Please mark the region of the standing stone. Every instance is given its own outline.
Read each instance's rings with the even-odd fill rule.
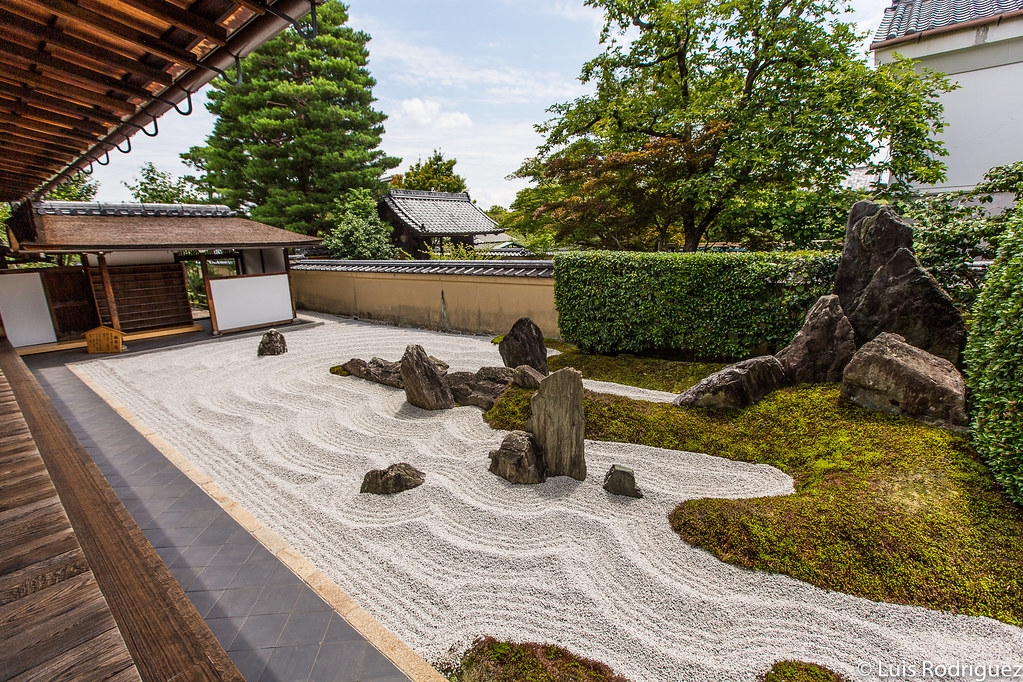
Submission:
[[[516,321],[511,329],[499,344],[499,351],[506,367],[514,368],[520,365],[529,365],[545,376],[549,374],[549,369],[547,361],[547,349],[540,329],[529,317],[523,317]]]
[[[842,308],[848,315],[854,307],[859,297],[878,269],[890,260],[899,248],[912,248],[912,229],[895,214],[891,208],[862,200],[854,205],[849,214],[843,250],[834,285],[833,293],[839,296]]]
[[[425,474],[408,463],[396,463],[383,470],[370,470],[365,476],[359,493],[386,494],[393,494],[417,487],[425,482]]]
[[[843,370],[856,351],[856,336],[849,320],[843,310],[837,295],[828,295],[820,297],[807,314],[804,324],[788,346],[779,351],[775,356],[783,366],[792,383],[820,383],[841,381]]]
[[[900,248],[890,260],[877,270],[849,313],[849,318],[861,346],[884,332],[901,335],[911,345],[959,365],[967,334],[961,315],[953,302],[934,277],[923,268],[913,253],[908,248]]]
[[[524,389],[533,390],[539,388],[540,383],[543,379],[544,375],[534,368],[528,365],[519,365],[514,369],[513,380],[514,384]]]
[[[625,496],[636,498],[642,498],[643,494],[636,484],[634,471],[630,468],[615,464],[613,464],[605,476],[603,487],[608,492],[616,495]]]
[[[882,333],[859,349],[845,369],[841,390],[842,395],[862,407],[902,416],[962,433],[968,422],[965,384],[962,376],[951,362],[908,344],[900,335]]]
[[[585,420],[583,405],[582,373],[572,368],[564,368],[545,378],[531,400],[532,415],[527,422],[526,428],[535,438],[542,451],[544,463],[548,476],[569,476],[578,480],[586,480],[586,466],[584,452]]]
[[[499,449],[490,452],[491,463],[489,471],[494,474],[516,484],[536,484],[544,482],[546,478],[544,463],[540,449],[532,435],[524,431],[513,431],[506,436]]]
[[[768,355],[750,359],[728,366],[707,377],[680,395],[673,403],[677,406],[688,406],[718,410],[727,410],[740,409],[756,403],[768,394],[790,383],[784,368],[775,356]]]
[[[496,401],[512,382],[514,370],[506,367],[483,367],[475,373],[469,372],[456,372],[447,374],[446,378],[456,403],[462,405],[474,405],[486,410],[492,409]]]
[[[401,362],[400,374],[407,401],[412,405],[429,410],[449,409],[454,407],[454,399],[451,391],[443,376],[427,355],[421,345],[408,345]]]
[[[275,329],[269,329],[262,337],[257,350],[257,356],[272,356],[281,355],[287,352],[287,345],[284,337],[280,332]]]

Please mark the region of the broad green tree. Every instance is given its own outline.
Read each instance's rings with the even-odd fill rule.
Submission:
[[[917,182],[931,183],[943,177],[943,146],[934,136],[944,127],[937,95],[952,87],[934,72],[917,72],[903,60],[871,69],[859,52],[862,37],[838,15],[846,8],[837,0],[586,0],[585,4],[604,10],[603,52],[584,66],[579,80],[594,86],[595,93],[551,107],[552,118],[537,128],[547,137],[535,163],[539,179],[568,180],[589,189],[570,202],[548,207],[563,225],[585,226],[594,215],[615,216],[623,227],[624,243],[646,242],[651,249],[675,245],[695,251],[702,237],[738,202],[747,201],[751,192],[836,186],[851,167],[869,162],[883,146],[892,151],[875,169],[891,173],[893,189]],[[581,138],[592,142],[591,154],[579,159],[563,153]]]
[[[394,176],[391,181],[391,186],[395,188],[414,190],[436,191],[457,193],[466,191],[467,186],[464,178],[454,172],[454,167],[457,163],[456,159],[446,159],[439,150],[434,150],[430,157],[425,162],[421,159],[412,164],[406,173]]]
[[[88,202],[93,200],[99,188],[99,183],[88,178],[84,173],[79,173],[72,176],[50,191],[43,199],[47,200]]]
[[[367,68],[369,35],[347,26],[347,7],[336,0],[329,0],[318,8],[319,33],[309,42],[289,28],[244,59],[242,83],[237,85],[222,78],[214,79],[207,108],[219,117],[204,147],[194,147],[183,157],[194,166],[205,170],[207,181],[229,206],[247,210],[252,218],[311,236],[333,229],[331,214],[337,199],[353,188],[383,189],[381,176],[400,162],[379,149],[385,115],[373,108],[372,89],[375,83]]]
[[[176,178],[171,172],[158,170],[152,162],[147,161],[140,168],[140,173],[138,177],[134,177],[131,182],[123,182],[135,201],[145,203],[167,203],[172,204],[179,203],[188,204],[205,203],[206,198],[199,191],[187,178]]]
[[[378,260],[395,258],[396,250],[391,241],[392,228],[379,219],[376,206],[377,202],[367,188],[353,188],[337,201],[334,211],[331,215],[334,225],[333,229],[325,235],[323,244],[334,258],[353,260]]]

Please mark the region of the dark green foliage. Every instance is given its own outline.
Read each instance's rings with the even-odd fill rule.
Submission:
[[[236,86],[222,78],[214,79],[207,108],[219,118],[204,147],[193,147],[183,158],[206,173],[203,182],[217,191],[229,206],[247,209],[253,219],[309,235],[324,233],[335,227],[329,216],[336,200],[349,189],[359,187],[383,190],[382,175],[400,162],[378,150],[386,116],[372,108],[374,80],[367,70],[369,36],[346,26],[347,8],[338,0],[329,0],[318,8],[319,34],[307,42],[292,29],[285,30],[243,60],[244,82]]]
[[[440,150],[435,150],[425,162],[420,159],[416,163],[412,164],[406,173],[393,176],[391,180],[391,187],[402,189],[458,193],[467,191],[467,186],[464,178],[454,172],[454,167],[457,163],[456,159],[445,159]]]
[[[90,181],[84,173],[74,175],[66,180],[61,184],[50,191],[43,200],[68,201],[92,201],[97,193],[99,187],[99,183],[95,181]]]
[[[451,682],[627,682],[626,678],[615,674],[607,665],[577,656],[563,648],[548,644],[534,643],[514,643],[496,640],[492,636],[478,639],[464,656],[457,670],[450,675]]]
[[[354,260],[379,260],[395,258],[396,250],[391,241],[392,228],[381,220],[377,214],[376,203],[369,189],[363,188],[353,188],[337,201],[334,211],[331,215],[335,227],[324,237],[323,244],[334,258]]]
[[[130,192],[135,201],[143,203],[163,203],[174,204],[178,203],[189,204],[206,203],[206,199],[192,183],[185,178],[176,178],[169,172],[158,170],[152,162],[147,161],[140,168],[140,177],[133,178],[133,182],[126,182],[122,183]]]
[[[759,677],[758,682],[849,682],[847,678],[815,664],[796,661],[779,661],[772,666],[771,670]]]
[[[990,466],[995,477],[1005,488],[1011,498],[1023,505],[1023,325],[1020,318],[1023,313],[1023,209],[1016,209],[1016,214],[1008,225],[1009,232],[1003,236],[997,259],[990,268],[987,280],[974,309],[974,317],[965,352],[967,381],[972,393],[973,430],[975,446]]]
[[[586,392],[586,438],[700,452],[736,460],[774,465],[795,479],[795,495],[735,500],[703,499],[682,502],[669,517],[673,527],[687,543],[705,549],[724,561],[753,569],[785,574],[818,586],[872,599],[992,617],[1014,624],[1023,624],[1023,512],[1008,499],[963,436],[860,408],[840,397],[838,385],[807,385],[778,391],[748,409],[725,415]],[[484,417],[493,428],[521,430],[530,414],[530,392],[511,386]]]
[[[555,296],[561,336],[587,351],[609,354],[624,352],[675,351],[687,357],[712,360],[732,360],[784,346],[801,326],[806,312],[819,296],[829,292],[840,256],[837,252],[703,253],[682,254],[607,252],[578,252],[555,256]]]

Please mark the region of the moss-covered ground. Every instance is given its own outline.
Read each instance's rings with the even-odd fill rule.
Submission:
[[[737,460],[774,465],[794,478],[796,491],[792,496],[735,500],[705,499],[682,502],[672,513],[669,521],[684,541],[709,551],[721,560],[748,568],[786,574],[821,587],[873,599],[991,617],[1023,626],[1023,512],[1006,498],[963,436],[859,408],[840,396],[837,385],[807,385],[776,392],[755,406],[728,415],[589,393],[585,397],[586,438],[701,452]],[[528,416],[530,392],[512,387],[484,417],[493,428],[522,429]]]
[[[815,664],[793,661],[779,661],[770,670],[759,678],[760,682],[849,682],[847,678]]]
[[[500,641],[488,637],[477,641],[464,656],[457,671],[450,676],[451,682],[628,682],[625,678],[615,674],[609,667],[604,664],[577,656],[560,647],[535,643],[513,643]]]

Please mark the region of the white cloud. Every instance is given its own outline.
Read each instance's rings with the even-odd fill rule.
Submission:
[[[438,130],[454,130],[470,128],[474,125],[471,118],[467,113],[456,111],[442,111],[442,103],[434,99],[417,98],[404,99],[400,104],[400,111],[395,118],[422,128],[430,128]]]

